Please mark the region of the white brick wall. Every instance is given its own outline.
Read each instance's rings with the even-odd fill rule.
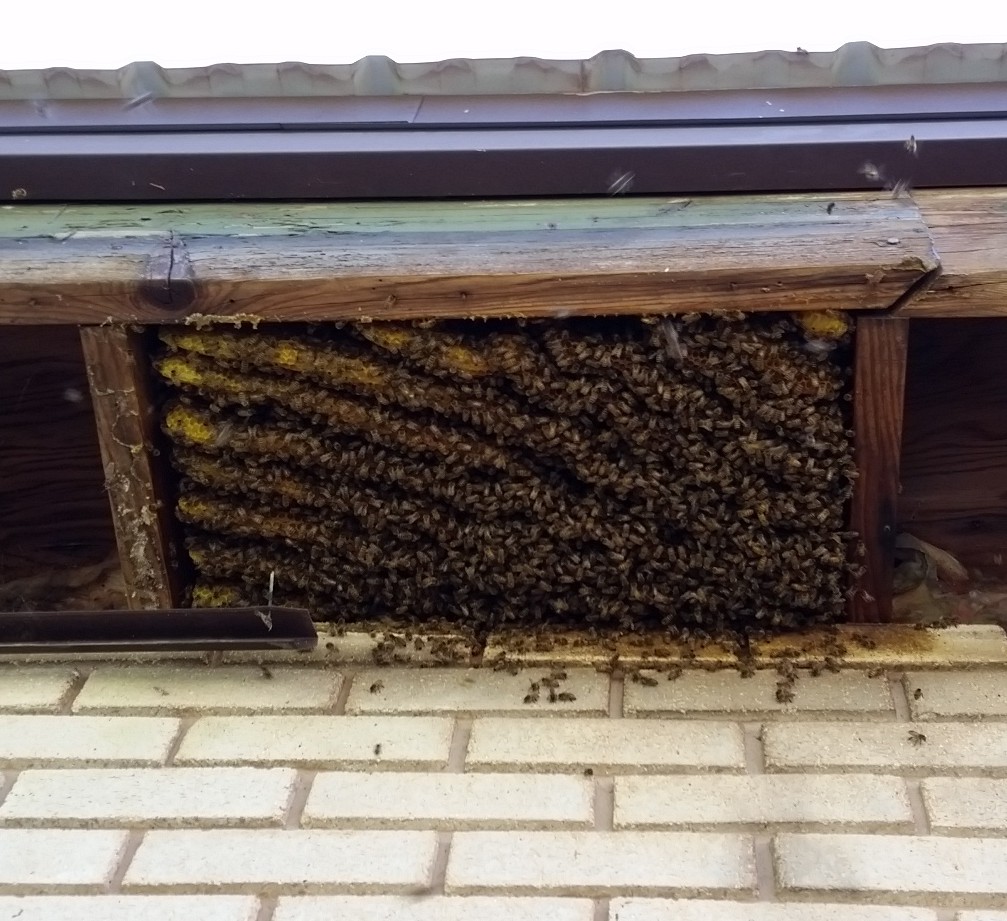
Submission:
[[[746,826],[784,825],[811,828],[822,826],[868,830],[913,830],[913,817],[904,779],[890,776],[813,776],[763,775],[751,777],[734,776],[618,777],[615,781],[614,823],[616,828],[676,827],[698,829],[719,825]]]
[[[128,833],[115,831],[46,830],[27,829],[0,829],[0,886],[49,891],[56,887],[101,886],[110,881],[126,845]]]
[[[143,896],[100,895],[96,896],[24,896],[20,897],[0,896],[0,921],[256,921],[260,910],[259,900],[252,896]]]
[[[589,669],[570,670],[562,686],[577,698],[561,706],[515,700],[551,669],[529,667],[514,675],[486,670],[366,670],[346,677],[321,667],[212,667],[192,664],[98,668],[72,703],[79,680],[33,672],[25,687],[8,681],[6,702],[13,708],[62,711],[0,715],[0,921],[180,921],[181,917],[223,921],[540,921],[1007,921],[1007,719],[997,711],[996,680],[967,673],[914,674],[922,693],[908,695],[918,720],[893,709],[886,681],[859,674],[800,678],[794,706],[742,696],[776,688],[773,675],[747,680],[695,672],[654,688],[628,680],[612,694],[613,714],[623,705],[637,717],[609,716],[609,677]],[[355,715],[338,712],[346,695]]]
[[[360,673],[353,682],[346,708],[346,713],[377,714],[436,714],[450,712],[471,715],[483,713],[499,714],[506,713],[522,716],[604,715],[608,708],[608,680],[593,669],[566,669],[567,676],[556,689],[557,693],[572,694],[575,700],[549,702],[548,691],[539,692],[537,703],[524,703],[532,682],[550,674],[550,669],[524,669],[516,675],[488,669],[426,668],[398,672],[394,681],[387,681],[387,670],[371,670]]]
[[[74,766],[159,765],[166,761],[173,742],[180,732],[181,724],[178,719],[148,717],[16,716],[0,716],[0,763],[11,768],[21,768],[45,765]]]
[[[538,895],[555,894],[596,896],[615,895],[628,889],[644,894],[688,893],[703,894],[719,891],[755,891],[756,879],[752,840],[742,835],[626,831],[606,833],[586,832],[456,832],[447,864],[446,891],[451,894],[486,894],[501,890],[515,895]]]
[[[911,672],[905,675],[904,682],[913,718],[923,720],[967,717],[971,718],[1007,720],[1007,670],[972,670],[966,673],[951,671],[933,671]]]
[[[163,887],[199,887],[212,891],[242,886],[259,893],[282,891],[297,893],[316,889],[350,893],[380,891],[395,894],[429,886],[437,842],[436,833],[423,831],[260,830],[148,831],[128,868],[123,884],[127,890],[147,890]]]
[[[1007,833],[1007,780],[979,778],[929,778],[921,782],[921,790],[932,831],[954,834],[997,835]]]
[[[22,772],[0,807],[0,825],[46,825],[56,827],[88,827],[98,823],[107,826],[151,826],[282,825],[293,791],[297,772],[284,768],[164,768],[158,769],[37,770]]]
[[[863,835],[801,835],[786,834],[776,837],[775,848],[778,885],[782,891],[842,893],[850,896],[866,892],[901,899],[929,895],[941,901],[970,896],[1007,898],[1007,839],[963,839],[915,836]]]
[[[313,826],[326,826],[388,828],[553,828],[593,827],[593,784],[580,777],[555,775],[551,776],[480,774],[350,773],[319,773],[314,782],[304,812],[303,824]]]
[[[918,908],[896,907],[889,905],[861,905],[817,903],[804,903],[774,904],[766,902],[748,902],[700,900],[629,899],[613,899],[610,908],[609,921],[939,921],[935,911]]]
[[[453,719],[441,717],[286,716],[207,717],[197,720],[185,736],[175,759],[176,764],[219,764],[290,765],[318,769],[376,767],[416,770],[442,768],[447,764],[453,729]]]
[[[0,713],[56,712],[68,696],[78,673],[71,667],[20,665],[2,663],[0,667]]]
[[[535,770],[580,771],[587,769],[625,773],[638,773],[691,770],[700,771],[741,771],[746,767],[742,727],[730,723],[699,721],[651,721],[641,724],[633,720],[587,719],[552,721],[483,718],[474,721],[466,763],[468,770]]]
[[[766,762],[770,771],[820,771],[831,772],[849,770],[893,773],[902,771],[965,775],[986,772],[996,775],[1007,774],[1007,724],[925,723],[884,722],[880,723],[780,723],[766,726],[763,734]],[[922,741],[909,735],[912,731],[926,736]]]
[[[84,684],[73,705],[74,713],[166,713],[189,712],[218,713],[247,713],[290,712],[326,709],[335,703],[342,679],[337,673],[324,669],[304,669],[293,667],[275,667],[264,670],[256,667],[141,666],[97,667]]]
[[[565,898],[457,897],[316,896],[312,897],[281,897],[271,921],[334,921],[344,919],[348,921],[594,921],[594,906],[590,900]]]

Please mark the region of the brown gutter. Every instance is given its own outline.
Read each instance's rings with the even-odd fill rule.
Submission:
[[[911,86],[841,89],[491,97],[352,97],[321,99],[140,99],[134,104],[105,100],[0,103],[0,193],[13,201],[177,201],[249,199],[312,200],[592,195],[620,192],[662,195],[734,192],[877,190],[886,186],[941,187],[1007,185],[1007,85]]]

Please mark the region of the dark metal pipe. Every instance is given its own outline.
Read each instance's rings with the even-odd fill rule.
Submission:
[[[317,634],[308,610],[263,606],[255,608],[234,608],[145,610],[0,612],[0,654],[18,654],[88,652],[148,652],[234,650],[311,650],[317,645]]]

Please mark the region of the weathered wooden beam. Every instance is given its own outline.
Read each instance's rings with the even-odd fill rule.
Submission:
[[[100,446],[129,607],[137,610],[178,606],[183,596],[176,529],[171,506],[168,478],[161,468],[157,411],[150,394],[150,379],[143,336],[119,326],[82,328],[80,333],[97,425]]]
[[[914,197],[929,228],[941,263],[941,273],[919,296],[911,297],[897,312],[901,316],[925,318],[1007,316],[1007,188],[985,189],[930,190],[914,193]]]
[[[858,472],[851,508],[851,526],[860,536],[865,551],[861,562],[866,570],[855,586],[850,605],[850,618],[856,622],[889,622],[892,618],[892,585],[898,508],[900,460],[909,323],[908,319],[883,317],[862,317],[857,320],[854,364],[854,415],[855,455]]]
[[[146,206],[13,206],[0,213],[0,323],[203,323],[224,320],[300,321],[620,313],[630,314],[728,310],[754,311],[888,308],[938,264],[925,224],[913,202],[878,194],[852,193],[841,195],[822,194],[542,201]]]

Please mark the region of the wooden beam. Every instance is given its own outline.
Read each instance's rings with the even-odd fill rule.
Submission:
[[[941,263],[941,273],[927,289],[909,300],[897,311],[900,316],[925,318],[1007,316],[1007,188],[985,189],[931,190],[915,192],[914,197],[929,228]]]
[[[182,600],[182,581],[179,565],[179,546],[166,475],[162,468],[157,413],[150,392],[150,379],[143,336],[122,327],[84,327],[80,332],[108,491],[129,607],[137,610],[178,606]]]
[[[861,561],[866,570],[854,587],[850,608],[851,621],[860,622],[889,622],[892,618],[892,584],[899,490],[899,475],[909,321],[901,318],[864,317],[857,319],[855,351],[854,410],[855,454],[858,473],[851,509],[851,524],[862,540],[865,552]]]
[[[925,224],[912,201],[872,193],[540,201],[144,206],[10,206],[0,213],[0,323],[205,323],[231,320],[304,321],[620,313],[633,314],[728,310],[757,311],[888,308],[938,264]]]

